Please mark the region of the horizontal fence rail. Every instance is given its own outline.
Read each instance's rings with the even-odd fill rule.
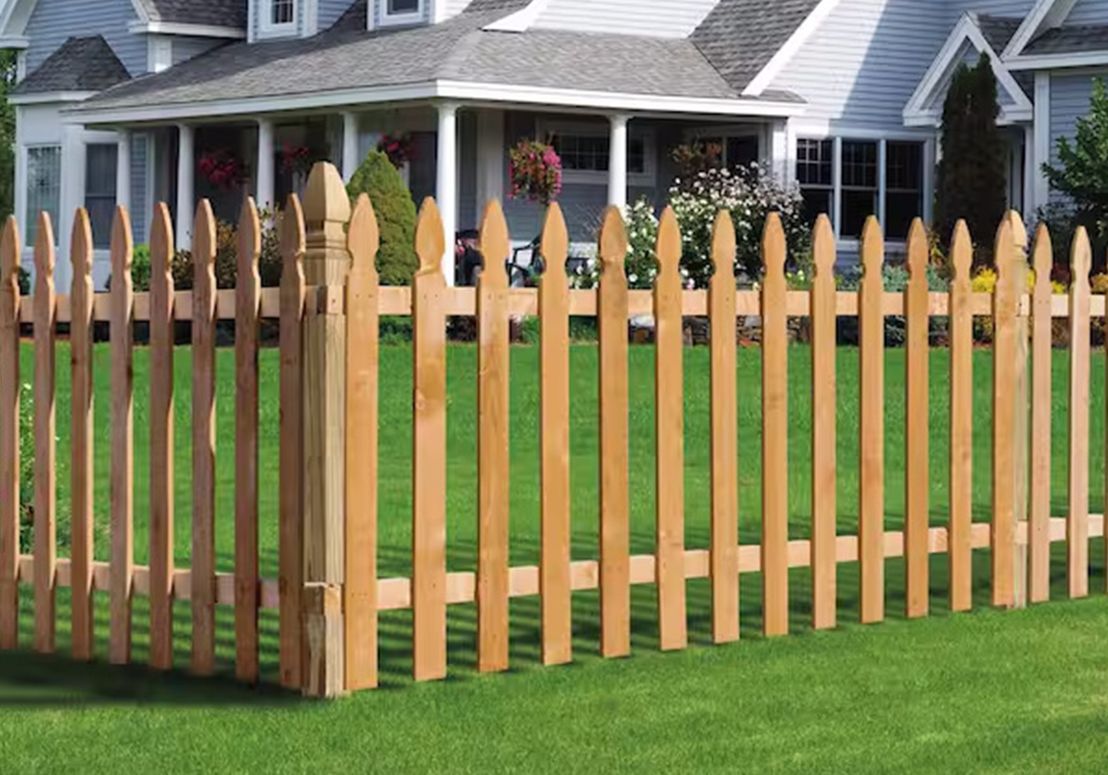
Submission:
[[[0,244],[0,649],[18,646],[20,587],[32,588],[35,650],[55,651],[56,589],[71,588],[72,656],[88,661],[98,635],[107,635],[110,662],[132,662],[133,598],[150,600],[150,665],[173,668],[174,605],[189,605],[190,669],[200,676],[216,671],[216,607],[233,608],[236,677],[250,683],[260,679],[259,611],[279,611],[279,681],[288,688],[326,697],[378,684],[378,613],[410,608],[414,678],[432,681],[448,674],[447,607],[477,603],[477,669],[489,673],[509,668],[510,598],[540,596],[542,662],[572,662],[572,592],[599,590],[601,655],[618,658],[631,652],[631,587],[656,586],[660,648],[685,649],[688,641],[687,580],[710,580],[713,642],[739,639],[740,576],[760,573],[764,635],[789,634],[790,569],[811,568],[812,627],[836,627],[839,564],[858,563],[861,621],[886,618],[885,560],[905,558],[905,614],[912,619],[930,614],[930,557],[947,556],[951,611],[972,606],[972,550],[990,549],[991,601],[1001,608],[1049,599],[1051,545],[1065,543],[1068,594],[1089,594],[1090,538],[1105,538],[1105,516],[1089,513],[1090,326],[1107,315],[1104,297],[1089,290],[1089,240],[1079,231],[1072,250],[1074,283],[1066,295],[1051,293],[1051,237],[1042,227],[1028,250],[1024,224],[1010,213],[995,235],[996,293],[971,292],[972,242],[962,223],[951,241],[952,280],[946,293],[927,290],[928,236],[917,220],[907,243],[908,290],[893,294],[883,288],[884,242],[876,219],[868,221],[860,248],[864,276],[858,292],[836,291],[834,230],[823,216],[812,230],[814,277],[808,291],[786,288],[786,241],[779,217],[769,216],[762,246],[765,275],[754,291],[735,288],[735,232],[726,212],[714,221],[710,288],[685,291],[679,273],[682,243],[676,216],[668,208],[660,219],[654,289],[627,289],[628,236],[619,210],[606,210],[599,238],[599,288],[570,290],[565,270],[569,236],[559,207],[549,207],[540,244],[548,267],[537,289],[510,288],[504,267],[511,245],[503,211],[495,201],[484,211],[479,245],[487,266],[476,288],[448,288],[441,270],[446,235],[433,199],[421,207],[414,247],[421,263],[410,287],[381,287],[375,265],[381,233],[369,198],[351,203],[333,166],[313,168],[303,201],[291,196],[280,224],[281,287],[260,288],[258,265],[263,225],[252,200],[245,203],[238,229],[236,289],[216,289],[216,220],[207,201],[195,210],[192,290],[176,291],[170,267],[175,254],[168,208],[158,205],[151,226],[151,290],[134,292],[132,234],[126,210],[118,208],[111,235],[111,291],[92,293],[92,240],[87,213],[78,211],[70,241],[73,287],[55,289],[52,223],[41,215],[34,250],[34,293],[21,299],[16,281],[22,245],[17,223],[9,219]],[[446,556],[447,320],[454,315],[477,319],[477,551],[475,572],[449,572]],[[510,565],[510,318],[534,315],[540,322],[540,563],[524,567]],[[570,551],[569,317],[598,319],[599,557],[574,560]],[[413,497],[410,515],[378,514],[379,324],[381,316],[412,317]],[[631,555],[628,398],[628,320],[647,314],[655,319],[655,553]],[[685,546],[684,450],[683,317],[706,317],[710,327],[710,543],[704,550]],[[789,537],[789,317],[810,319],[812,492],[810,540]],[[839,317],[859,318],[860,389],[858,533],[838,534],[835,492],[842,462],[837,455],[836,324]],[[885,450],[885,318],[907,320],[905,528],[887,531]],[[992,504],[989,523],[972,521],[973,318],[990,318],[994,333]],[[1051,423],[1051,337],[1054,318],[1069,321],[1069,504],[1065,516],[1051,515],[1049,443]],[[71,556],[57,557],[55,396],[58,324],[67,325],[71,351]],[[934,358],[950,358],[949,514],[946,526],[930,525],[929,373]],[[736,319],[760,320],[762,450],[737,442]],[[261,325],[279,320],[280,453],[277,461],[259,460]],[[20,554],[20,385],[26,377],[34,389],[34,543],[30,554]],[[97,322],[110,326],[111,458],[93,459],[93,337]],[[217,325],[234,320],[234,450],[216,449]],[[280,467],[278,579],[259,578],[259,469]],[[380,578],[377,563],[379,522],[400,517],[412,521],[411,578]],[[739,543],[738,466],[756,453],[762,462],[761,541]],[[174,428],[175,327],[191,327],[191,427]],[[133,504],[135,400],[149,407],[149,503]],[[94,561],[94,467],[110,468],[110,561]],[[134,323],[149,322],[150,384],[136,397],[132,364]],[[233,513],[216,514],[216,460],[234,457]],[[234,525],[233,572],[216,571],[215,528],[225,518]],[[192,513],[178,516],[173,507],[176,465],[190,469]],[[149,515],[149,566],[134,564],[135,513]],[[176,518],[191,521],[190,567],[174,565]],[[929,348],[929,321],[948,317],[949,356]],[[20,336],[28,325],[33,333],[34,374],[20,376]],[[98,590],[111,600],[107,633],[95,633],[92,600]],[[174,434],[183,430],[192,438],[192,460],[174,461]]]

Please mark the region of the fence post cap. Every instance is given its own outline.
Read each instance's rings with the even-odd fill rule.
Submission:
[[[310,172],[304,195],[303,207],[306,223],[313,224],[327,222],[335,222],[346,223],[351,217],[351,207],[348,194],[337,168],[329,162],[317,162]]]

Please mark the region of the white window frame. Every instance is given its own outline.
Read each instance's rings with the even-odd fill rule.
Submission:
[[[293,13],[291,22],[275,23],[273,19],[273,13],[276,0],[262,0],[259,21],[259,31],[264,36],[280,36],[294,33],[297,29],[302,0],[292,0]]]
[[[850,251],[860,249],[860,240],[842,236],[842,146],[844,141],[874,142],[878,144],[879,173],[878,188],[878,216],[884,229],[887,188],[886,170],[887,146],[888,142],[919,142],[922,147],[922,217],[925,223],[930,224],[933,217],[933,205],[935,165],[937,140],[934,132],[891,131],[885,132],[868,129],[836,128],[833,132],[830,127],[821,122],[814,125],[797,124],[793,133],[794,141],[790,157],[791,174],[795,175],[797,161],[795,140],[833,140],[833,212],[828,214],[832,221],[839,248]],[[886,245],[899,250],[904,248],[905,240],[886,240]]]
[[[23,216],[23,243],[21,249],[33,249],[37,238],[33,224],[37,225],[38,211],[32,212],[32,206],[29,186],[30,180],[30,158],[33,150],[55,150],[58,158],[58,178],[57,182],[58,196],[57,211],[53,217],[54,235],[56,246],[59,240],[60,226],[60,220],[65,206],[64,197],[65,151],[63,143],[44,143],[29,143],[23,146],[24,166],[24,178],[22,182]]]
[[[629,139],[642,139],[644,148],[644,168],[642,172],[627,171],[627,182],[629,187],[648,188],[656,186],[657,178],[657,167],[655,135],[653,129],[638,127],[631,123],[628,128]],[[554,135],[569,135],[583,137],[599,137],[611,142],[611,129],[609,124],[552,120],[538,120],[536,137],[543,141]],[[571,170],[563,169],[563,181],[567,183],[589,185],[607,185],[610,171]]]
[[[382,27],[399,26],[409,26],[422,23],[426,20],[427,0],[418,0],[416,10],[412,12],[389,12],[389,0],[379,0],[378,21],[378,26]]]

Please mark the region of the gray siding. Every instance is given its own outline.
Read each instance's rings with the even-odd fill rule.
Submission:
[[[1027,14],[1035,4],[1035,0],[947,0],[956,17],[965,12],[975,12],[981,14],[1009,17],[1021,17]]]
[[[828,120],[834,125],[879,129],[903,127],[903,108],[948,36],[957,16],[937,11],[934,4],[917,0],[842,0],[827,19],[817,34],[809,39],[772,86],[797,93],[808,102],[805,119]]]
[[[669,0],[569,0],[551,0],[549,5],[536,21],[534,27],[592,32],[600,31],[661,37],[687,37],[717,4],[718,0],[686,0],[680,3]]]
[[[1062,137],[1073,138],[1078,118],[1088,114],[1093,77],[1108,78],[1108,68],[1097,73],[1087,73],[1079,75],[1056,75],[1051,77],[1050,92],[1050,111],[1051,163],[1058,163],[1057,142]],[[1052,192],[1051,198],[1053,202],[1061,201],[1062,197]]]
[[[176,36],[172,41],[172,62],[174,65],[189,60],[227,42],[223,40],[209,38]]]
[[[147,204],[147,166],[149,137],[144,134],[133,134],[131,144],[131,214],[135,243],[146,243],[149,239],[147,224],[148,209]]]
[[[318,0],[318,29],[323,30],[332,26],[353,4],[353,0]]]
[[[1108,0],[1078,0],[1065,23],[1069,25],[1087,25],[1108,24]]]
[[[132,33],[128,30],[129,24],[137,19],[131,0],[39,0],[26,28],[26,34],[30,42],[26,53],[28,73],[32,72],[51,54],[69,38],[102,35],[133,77],[147,72],[147,45],[145,36]]]

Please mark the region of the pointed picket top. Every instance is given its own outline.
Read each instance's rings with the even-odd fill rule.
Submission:
[[[249,196],[245,198],[240,215],[237,232],[237,262],[239,279],[258,274],[258,260],[261,248],[261,226],[255,200]]]
[[[154,208],[150,236],[151,279],[152,285],[156,279],[168,280],[168,287],[172,288],[172,281],[171,266],[174,253],[174,242],[172,221],[168,207],[164,202],[158,202]]]
[[[878,220],[875,216],[870,216],[866,221],[863,229],[862,242],[862,252],[861,261],[863,269],[863,277],[875,277],[880,281],[884,257],[884,236]]]
[[[544,222],[541,240],[541,252],[545,265],[544,277],[565,277],[566,271],[566,262],[568,258],[568,232],[562,210],[555,201],[548,206]]]
[[[73,285],[86,282],[91,284],[91,274],[93,259],[93,240],[91,230],[91,223],[86,209],[81,207],[76,210],[71,233],[70,250],[69,254],[73,270]]]
[[[628,247],[628,240],[625,224],[620,208],[614,206],[610,206],[605,209],[598,241],[602,277],[610,268],[619,273],[623,273]]]
[[[735,273],[735,261],[737,250],[737,240],[733,220],[729,211],[722,208],[716,215],[713,225],[712,234],[711,259],[714,271],[713,276],[726,277],[733,281]]]
[[[1009,286],[1013,286],[1017,294],[1021,286],[1019,279],[1016,264],[1021,258],[1016,249],[1012,218],[1006,214],[998,227],[994,243],[994,263],[997,274],[997,290],[1001,291],[1002,285],[1006,293],[1009,289]]]
[[[972,238],[967,224],[964,219],[959,219],[956,223],[951,241],[950,258],[953,271],[952,281],[969,281],[973,256]]]
[[[767,278],[784,277],[784,273],[787,251],[784,230],[780,214],[772,211],[767,217],[763,233],[762,245],[763,261]]]
[[[215,287],[214,264],[217,249],[216,223],[209,199],[202,199],[197,208],[194,222],[192,255],[196,279],[200,278],[202,274],[211,274],[211,288]]]
[[[826,214],[821,214],[817,219],[813,229],[813,258],[814,274],[817,279],[827,276],[833,277],[834,267],[837,259],[836,248],[836,241],[833,228],[830,220]]]
[[[480,224],[478,249],[483,258],[483,269],[479,281],[482,286],[500,288],[507,288],[508,281],[505,265],[511,251],[508,228],[500,202],[496,199],[492,199],[487,204]]]
[[[658,281],[665,279],[679,279],[680,260],[682,251],[682,240],[680,230],[674,210],[671,206],[667,206],[660,217],[656,245],[656,255],[658,263]]]
[[[113,283],[113,290],[116,284],[114,279],[122,278],[129,284],[131,280],[131,271],[133,259],[133,235],[130,216],[127,209],[121,205],[116,207],[113,221],[111,237],[111,260]]]
[[[1073,287],[1076,290],[1083,290],[1089,287],[1089,278],[1091,267],[1091,246],[1087,231],[1084,226],[1079,226],[1075,233],[1071,249],[1071,267]]]
[[[1035,284],[1037,288],[1045,287],[1047,292],[1051,293],[1051,271],[1053,267],[1053,246],[1048,226],[1041,222],[1036,229],[1032,251],[1032,263],[1035,273]]]
[[[341,176],[333,164],[321,161],[316,163],[311,169],[305,189],[303,204],[304,217],[308,225],[314,227],[327,223],[347,223],[351,215],[350,200]]]
[[[441,273],[443,258],[445,254],[445,238],[444,227],[438,206],[433,197],[426,197],[421,205],[415,229],[415,249],[420,262],[418,275],[430,275]]]
[[[926,283],[926,272],[929,262],[930,246],[927,231],[921,219],[917,217],[912,221],[907,242],[907,265],[910,281],[921,281]]]
[[[352,257],[351,273],[364,274],[372,278],[377,276],[376,259],[380,244],[379,226],[373,206],[367,194],[361,193],[357,199],[352,213],[347,233],[347,247]],[[291,209],[286,214],[286,219],[292,214]]]
[[[1014,243],[1026,259],[1028,251],[1028,232],[1021,214],[1017,211],[1013,210],[1009,210],[1007,216],[1011,224]]]
[[[37,230],[34,250],[35,282],[36,294],[44,294],[53,290],[56,260],[54,231],[51,216],[45,211],[41,211],[38,216],[37,223]]]
[[[299,196],[294,193],[289,195],[281,222],[280,245],[280,252],[282,259],[284,272],[288,272],[291,267],[302,273],[302,260],[306,247],[306,237],[303,212]]]
[[[21,241],[18,222],[14,216],[9,216],[6,220],[0,242],[0,289],[10,289],[18,300],[19,295],[18,274],[21,258],[21,252],[20,247]]]

